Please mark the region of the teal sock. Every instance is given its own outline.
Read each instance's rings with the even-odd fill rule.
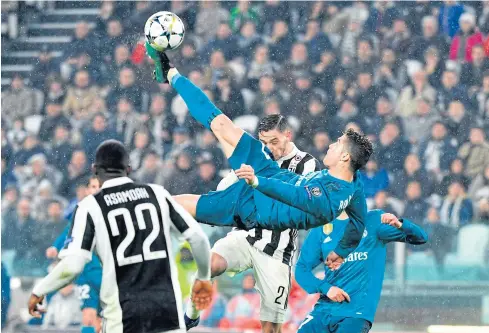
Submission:
[[[171,84],[174,88],[184,100],[193,118],[194,118],[205,127],[210,130],[210,125],[213,119],[222,113],[209,99],[202,90],[185,77],[179,74],[173,76]]]

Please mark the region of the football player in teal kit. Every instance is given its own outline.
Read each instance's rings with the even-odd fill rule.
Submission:
[[[298,333],[365,333],[369,331],[373,322],[380,296],[384,277],[384,270],[386,258],[386,245],[390,242],[405,242],[411,244],[422,244],[426,242],[428,237],[423,229],[406,219],[398,219],[395,215],[386,213],[380,210],[373,210],[368,212],[363,237],[358,247],[345,260],[338,270],[332,271],[325,267],[325,278],[321,280],[314,275],[312,271],[320,264],[324,262],[327,255],[335,247],[342,236],[348,219],[346,214],[341,215],[331,223],[311,230],[302,246],[300,256],[295,269],[295,277],[298,283],[310,294],[317,293],[321,294],[320,298],[312,311],[302,323],[299,329]]]
[[[334,143],[330,147],[324,161],[328,169],[302,176],[279,168],[267,152],[264,145],[238,127],[214,105],[202,91],[174,68],[165,54],[157,51],[147,44],[147,53],[155,61],[155,77],[158,82],[171,84],[187,104],[190,115],[216,135],[231,166],[235,171],[244,167],[242,177],[248,182],[241,181],[222,191],[209,193],[201,196],[191,194],[174,197],[180,204],[199,221],[215,225],[230,226],[237,226],[247,229],[258,227],[275,230],[296,229],[307,229],[333,221],[345,209],[351,218],[346,227],[343,238],[329,256],[327,264],[336,269],[356,247],[361,239],[367,212],[364,193],[358,170],[366,164],[372,152],[372,145],[366,137],[350,129]]]

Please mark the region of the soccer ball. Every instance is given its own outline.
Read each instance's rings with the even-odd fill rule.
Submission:
[[[145,25],[145,37],[148,43],[154,48],[159,51],[173,50],[179,47],[183,42],[185,31],[184,25],[180,18],[174,13],[166,11],[162,11],[154,14],[148,19]]]

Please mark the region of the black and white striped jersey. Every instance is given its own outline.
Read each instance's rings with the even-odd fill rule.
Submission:
[[[280,260],[287,265],[291,265],[291,260],[297,247],[296,241],[297,239],[297,230],[293,229],[288,229],[284,231],[267,230],[259,228],[250,229],[247,239],[250,244],[268,255]],[[304,175],[310,172],[317,171],[321,169],[319,161],[308,153],[301,151],[292,143],[294,148],[289,154],[277,161],[281,168],[300,174]]]
[[[137,184],[127,177],[120,177],[106,181],[99,192],[86,198],[79,203],[74,214],[72,227],[64,247],[60,253],[61,258],[71,255],[83,256],[90,261],[94,250],[100,258],[103,268],[103,273],[100,294],[104,320],[102,333],[151,332],[186,332],[182,309],[181,293],[171,243],[170,232],[188,238],[188,234],[195,232],[193,223],[197,224],[183,208],[174,202],[170,194],[159,185]]]

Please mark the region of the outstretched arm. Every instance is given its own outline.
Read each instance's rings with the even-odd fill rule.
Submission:
[[[295,278],[298,284],[306,291],[310,294],[319,293],[326,294],[332,285],[328,283],[328,281],[317,278],[312,271],[323,262],[321,244],[322,246],[321,238],[322,228],[315,228],[310,231],[301,248],[300,255],[295,267]]]
[[[386,213],[381,215],[382,224],[377,228],[377,237],[384,242],[404,242],[415,245],[420,245],[426,243],[428,240],[428,235],[422,228],[409,220],[405,219],[398,219],[395,215]]]
[[[241,179],[245,179],[253,188],[274,199],[313,215],[319,219],[312,221],[307,221],[310,223],[303,228],[307,229],[324,224],[324,221],[332,221],[338,213],[341,203],[340,196],[336,195],[332,195],[332,191],[326,190],[319,184],[311,186],[299,186],[287,183],[277,179],[255,176],[254,170],[251,166],[243,164],[240,169],[235,170],[235,174]],[[292,223],[289,227],[294,228],[300,227]]]

